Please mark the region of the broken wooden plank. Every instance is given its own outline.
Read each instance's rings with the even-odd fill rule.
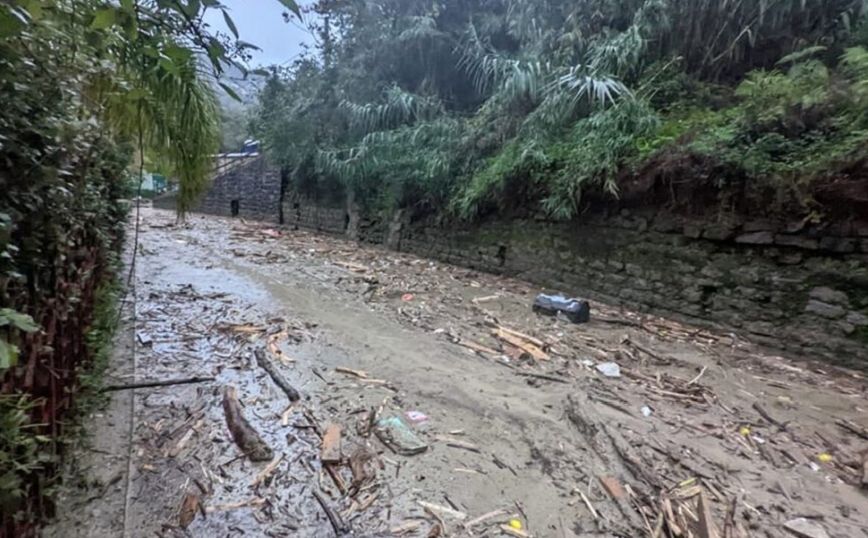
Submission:
[[[502,326],[498,326],[498,330],[505,332],[505,333],[523,340],[531,344],[540,348],[545,348],[545,343],[541,340],[532,336]]]
[[[505,342],[518,348],[528,353],[537,361],[549,359],[549,355],[537,346],[511,334],[500,328],[494,331],[493,330],[493,335]]]
[[[242,451],[246,455],[253,461],[270,461],[273,457],[273,451],[244,417],[237,396],[235,387],[227,386],[224,392],[223,407],[228,427],[234,441]]]
[[[460,345],[478,353],[485,353],[495,355],[501,355],[498,351],[493,349],[469,340],[460,339],[456,343]]]
[[[626,497],[626,493],[620,482],[612,476],[600,475],[597,478],[605,490],[612,499],[619,500]]]
[[[342,459],[341,448],[341,438],[342,428],[339,424],[330,423],[326,427],[322,440],[320,458],[323,463],[340,463]]]
[[[256,349],[254,352],[257,362],[261,368],[267,372],[273,381],[285,394],[291,402],[298,402],[301,398],[299,392],[288,382],[267,357],[263,349]]]
[[[699,538],[720,538],[717,528],[713,520],[711,513],[710,503],[704,491],[700,490],[698,498],[698,519],[699,517],[698,530]]]

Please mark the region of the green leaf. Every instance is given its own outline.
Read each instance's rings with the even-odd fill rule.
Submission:
[[[113,25],[116,20],[116,10],[113,8],[106,8],[99,10],[95,13],[94,18],[91,24],[91,28],[96,29],[104,29]]]
[[[281,4],[291,11],[300,19],[302,18],[300,10],[298,4],[293,0],[279,0]]]
[[[29,14],[32,20],[36,21],[42,18],[43,12],[43,7],[40,0],[28,0],[24,2],[24,8]]]
[[[226,24],[230,31],[234,36],[237,40],[239,38],[239,34],[236,26],[234,22],[231,18],[225,9],[221,10],[223,15],[224,20]]]
[[[2,339],[0,339],[0,370],[7,369],[17,364],[19,351],[17,346],[9,343]]]
[[[0,6],[0,37],[9,37],[14,35],[21,31],[28,22],[27,18],[25,17],[15,8],[4,6]]]
[[[223,83],[218,83],[219,85],[230,97],[239,102],[242,102],[242,99],[238,95],[232,88],[227,85]]]
[[[30,315],[20,313],[9,308],[2,308],[0,311],[0,327],[9,326],[25,332],[34,332],[40,329],[38,326]]]

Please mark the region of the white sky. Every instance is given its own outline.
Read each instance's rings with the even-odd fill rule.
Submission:
[[[282,14],[286,10],[278,0],[222,0],[238,30],[240,39],[260,47],[262,51],[252,51],[251,68],[261,65],[288,64],[301,52],[300,43],[313,44],[313,37],[307,31],[303,24],[296,20],[290,23],[285,23]],[[206,13],[205,21],[215,30],[231,35],[220,10],[210,9]],[[303,5],[312,3],[308,0],[298,3]]]

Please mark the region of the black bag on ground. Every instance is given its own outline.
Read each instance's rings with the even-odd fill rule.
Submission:
[[[560,312],[573,323],[587,323],[590,319],[590,305],[586,300],[571,298],[567,298],[561,295],[550,295],[540,294],[535,299],[533,305],[533,311],[541,314],[555,316]]]

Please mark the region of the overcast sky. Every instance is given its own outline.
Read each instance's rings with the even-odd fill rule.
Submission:
[[[253,51],[252,67],[275,64],[286,64],[292,61],[301,51],[300,43],[313,44],[313,38],[300,22],[285,23],[282,14],[285,9],[278,0],[220,0],[227,8],[238,30],[241,40],[249,42],[260,47],[262,51]],[[230,34],[220,10],[209,9],[204,20],[214,29]],[[309,0],[298,4],[310,4]]]

